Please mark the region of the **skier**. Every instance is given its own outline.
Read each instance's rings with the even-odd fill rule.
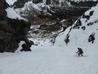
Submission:
[[[79,55],[77,56],[83,56],[83,50],[80,48],[79,47],[77,52],[75,52]]]

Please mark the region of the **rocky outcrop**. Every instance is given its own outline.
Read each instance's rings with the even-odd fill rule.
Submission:
[[[34,4],[38,3],[42,3],[44,1],[42,0],[33,0],[33,3],[36,3]]]
[[[3,15],[4,9],[3,8],[4,4],[4,0],[0,0],[0,15]]]
[[[9,6],[8,5],[5,1],[6,0],[0,0],[0,20],[2,20],[4,16],[6,16],[5,8]]]
[[[25,48],[21,49],[24,50],[26,47],[26,51],[30,51],[31,44],[33,44],[33,42],[29,41],[27,38],[27,34],[30,28],[31,23],[24,21],[25,20],[11,19],[6,17],[6,13],[5,8],[9,5],[4,1],[6,0],[0,0],[0,52],[15,52],[16,51],[18,47],[18,43],[21,41],[25,41]]]
[[[14,4],[13,6],[16,8],[22,8],[26,2],[31,1],[32,0],[17,0]]]
[[[1,21],[0,22],[0,52],[15,52],[16,51],[18,47],[18,43],[21,41],[25,41],[25,45],[28,46],[26,48],[28,49],[25,49],[29,51],[30,49],[31,43],[27,38],[26,36],[30,27],[31,24],[22,20],[18,20],[6,18],[7,19],[5,19]]]
[[[88,1],[79,1],[81,2],[70,1],[71,4],[78,7],[89,7],[96,6],[96,5],[98,2],[98,1],[96,1],[90,0],[92,1],[86,0]]]

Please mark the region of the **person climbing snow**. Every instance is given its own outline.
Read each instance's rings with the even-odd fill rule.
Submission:
[[[79,56],[83,56],[83,52],[84,53],[82,49],[80,48],[76,48],[79,50],[75,53]]]

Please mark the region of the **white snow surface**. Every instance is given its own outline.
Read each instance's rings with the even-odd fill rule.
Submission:
[[[95,7],[94,7],[90,10],[85,13],[86,15],[90,11],[94,10],[94,13],[86,23],[85,20],[87,20],[81,17],[79,18],[82,22],[83,25],[86,26],[86,30],[78,29],[72,29],[70,33],[70,41],[68,45],[65,44],[64,40],[69,31],[71,27],[70,27],[64,32],[59,35],[56,40],[56,44],[53,46],[48,46],[44,47],[38,46],[32,46],[32,52],[26,52],[6,53],[0,53],[0,74],[98,74],[98,22],[93,24],[94,25],[88,26],[87,27],[87,22],[88,24],[91,20],[92,22],[94,21],[98,19],[98,17],[96,17],[98,14],[98,5]],[[96,37],[94,44],[88,43],[87,38],[88,40],[88,36],[93,32],[95,32],[95,39]],[[83,48],[84,52],[84,56],[82,57],[78,57],[75,52],[77,47],[79,47]],[[95,20],[93,20],[94,18]]]
[[[9,5],[13,5],[17,0],[6,0],[6,1]]]
[[[12,19],[16,19],[25,20],[26,22],[26,19],[22,17],[17,13],[15,12],[17,11],[13,10],[15,9],[10,7],[6,9],[7,14],[7,18],[8,17]]]

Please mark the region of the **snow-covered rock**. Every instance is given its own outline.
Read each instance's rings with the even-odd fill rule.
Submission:
[[[6,0],[6,1],[9,5],[13,5],[17,0]]]
[[[22,17],[18,14],[16,13],[14,9],[9,7],[9,8],[6,9],[7,14],[7,18],[8,17],[12,19],[15,19],[26,20],[26,19]]]
[[[78,19],[74,24],[67,29],[66,30],[66,31],[62,33],[57,37],[56,41],[56,45],[63,46],[70,48],[75,49],[79,47],[83,48],[84,49],[93,49],[91,50],[96,49],[98,48],[98,44],[97,46],[98,42],[98,16],[97,18],[98,14],[98,5],[94,7],[93,7],[84,14],[79,18]],[[93,35],[93,38],[90,42],[89,39],[91,35]]]
[[[59,7],[57,6],[62,7],[62,6],[65,7],[70,7],[71,5],[69,2],[61,0],[55,0],[57,1],[54,0],[50,1],[50,4],[47,4],[47,0],[41,0],[43,1],[39,0],[32,0],[34,1],[30,0],[22,0],[24,1],[16,0],[6,0],[6,1],[9,5],[11,7],[7,8],[7,11],[8,15],[7,15],[9,18],[9,14],[10,16],[10,17],[14,18],[15,20],[17,16],[20,20],[20,16],[21,18],[25,18],[31,20],[34,18],[37,18],[38,16],[44,14],[42,15],[46,15],[51,16],[51,13],[48,13],[52,11],[50,9],[51,5],[53,7],[55,6]],[[12,16],[10,15],[11,13],[12,15],[14,11],[15,16]],[[12,11],[9,11],[10,10]]]
[[[98,42],[98,38],[97,40],[98,34],[97,35],[98,28],[98,24],[97,26],[98,22],[98,16],[97,18],[98,14],[98,8],[97,10],[98,5],[95,7],[93,7],[80,17],[78,19],[74,24],[66,29],[65,32],[59,33],[61,32],[56,33],[54,33],[58,35],[55,41],[54,40],[55,44],[54,45],[67,47],[71,47],[75,49],[79,47],[84,48],[91,46],[92,46]],[[44,46],[52,45],[50,41],[51,41],[51,38],[49,41],[49,37],[48,39],[44,38],[38,38],[38,40],[36,36],[34,39],[32,38],[33,41],[38,44]],[[92,41],[89,41],[90,35],[93,35],[91,34],[95,34],[94,37],[95,39],[93,44]],[[42,36],[40,35],[40,33],[38,37]]]
[[[36,4],[35,4],[31,1],[26,2],[24,5],[25,6],[21,8],[17,8],[15,9],[16,13],[20,14],[22,17],[29,18],[33,18],[39,16],[37,15],[41,15],[41,11],[44,11],[42,12],[47,13],[47,9],[48,9],[50,8],[46,5],[42,3]]]

